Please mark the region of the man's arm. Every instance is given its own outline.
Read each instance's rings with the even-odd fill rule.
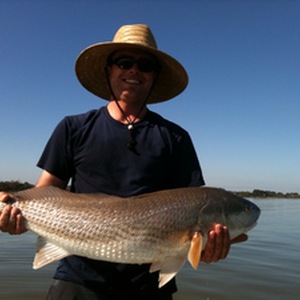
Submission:
[[[65,189],[67,185],[68,181],[64,181],[45,170],[42,171],[41,175],[36,184],[36,187],[47,186],[54,186],[58,187],[62,189]]]

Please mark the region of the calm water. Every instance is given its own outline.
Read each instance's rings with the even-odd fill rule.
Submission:
[[[248,242],[232,246],[229,257],[225,260],[212,265],[201,264],[196,272],[187,264],[177,277],[179,292],[175,295],[175,300],[224,300],[231,299],[254,300],[283,300],[300,299],[300,240],[299,236],[300,220],[300,200],[267,199],[261,200],[252,200],[259,205],[262,211],[259,223],[251,232]],[[21,236],[9,236],[0,232],[0,300],[42,300],[51,282],[51,277],[54,270],[55,264],[36,271],[31,269],[34,250],[35,236],[29,233]]]

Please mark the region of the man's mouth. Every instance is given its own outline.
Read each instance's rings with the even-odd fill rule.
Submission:
[[[124,79],[123,81],[130,84],[139,84],[142,82],[140,80],[130,79]]]

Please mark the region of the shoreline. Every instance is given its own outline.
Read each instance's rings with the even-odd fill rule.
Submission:
[[[252,192],[248,191],[230,191],[233,193],[241,197],[254,198],[269,198],[290,199],[300,199],[300,194],[296,192],[292,192],[286,193],[270,191],[266,190],[254,189]],[[34,185],[30,183],[26,182],[14,181],[0,181],[0,191],[9,192],[15,192],[26,189],[34,187]]]

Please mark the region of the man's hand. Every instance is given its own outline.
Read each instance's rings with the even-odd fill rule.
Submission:
[[[4,232],[6,232],[10,234],[20,234],[26,232],[27,230],[25,226],[25,221],[19,209],[8,205],[2,210],[4,211],[0,211],[0,230]],[[8,194],[4,193],[5,192],[0,192],[0,201],[2,202],[6,202],[9,198]]]
[[[220,224],[216,224],[213,229],[208,234],[208,238],[206,246],[202,253],[201,257],[201,261],[207,263],[216,262],[221,259],[225,259],[229,252],[231,244],[246,241],[248,237],[246,234],[243,234],[230,241],[229,232],[227,227]]]
[[[20,234],[26,232],[27,230],[25,226],[25,220],[20,211],[20,210],[14,207],[7,205],[0,214],[0,231],[6,232],[10,234]],[[42,186],[46,186],[51,185],[56,186],[61,188],[65,188],[69,180],[63,181],[46,171],[43,171],[36,185],[37,187]],[[5,202],[9,199],[9,195],[4,192],[0,192],[0,202]]]

